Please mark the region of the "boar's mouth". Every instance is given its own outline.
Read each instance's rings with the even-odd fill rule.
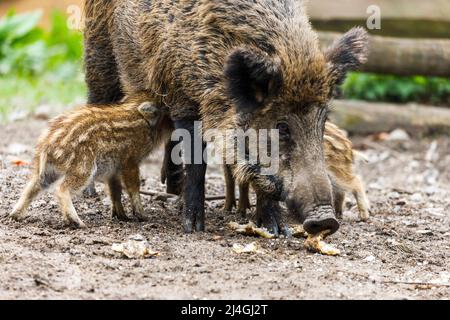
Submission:
[[[336,218],[333,207],[330,205],[323,206],[319,206],[310,211],[305,214],[306,217],[303,223],[304,230],[310,234],[317,234],[323,231],[329,230],[329,234],[335,233],[339,228],[339,223]]]

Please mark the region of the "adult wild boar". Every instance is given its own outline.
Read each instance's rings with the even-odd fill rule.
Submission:
[[[92,0],[86,2],[86,72],[90,103],[121,99],[121,95],[142,92],[151,95],[157,104],[168,106],[175,128],[188,130],[192,136],[202,134],[194,129],[193,121],[202,119],[204,129],[273,129],[278,128],[280,133],[280,169],[277,175],[261,175],[261,167],[242,162],[232,167],[238,183],[250,182],[257,193],[260,218],[272,231],[278,232],[280,225],[278,200],[288,200],[292,208],[299,208],[306,216],[304,223],[305,230],[313,234],[329,228],[334,233],[339,227],[332,205],[332,192],[324,161],[323,144],[323,133],[328,111],[328,103],[336,86],[342,83],[347,71],[359,66],[366,59],[367,33],[361,28],[352,29],[324,53],[320,50],[317,38],[309,23],[301,0]],[[183,188],[184,210],[184,230],[188,232],[204,230],[204,190],[206,164],[189,164],[189,158],[185,166],[185,183]]]

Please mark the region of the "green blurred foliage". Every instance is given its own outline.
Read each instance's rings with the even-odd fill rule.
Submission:
[[[6,118],[7,114],[14,110],[24,110],[31,111],[40,104],[67,104],[85,98],[85,87],[82,71],[82,57],[83,49],[81,32],[68,29],[66,15],[58,12],[52,13],[51,27],[49,31],[39,28],[38,24],[42,15],[40,11],[16,15],[13,11],[0,19],[0,117]]]
[[[82,56],[82,33],[70,30],[67,26],[66,18],[63,14],[56,12],[52,14],[52,26],[50,31],[46,32],[37,26],[42,13],[40,11],[17,15],[11,12],[0,20],[0,75],[36,76],[46,72],[55,72],[66,77],[67,68],[64,64],[71,63],[80,63]],[[63,69],[63,72],[59,71],[59,67]]]
[[[411,77],[401,77],[389,75],[381,75],[365,73],[350,73],[347,79],[343,86],[344,97],[351,99],[356,99],[374,101],[382,101],[398,103],[417,102],[427,104],[450,106],[450,79],[442,78],[417,76]]]

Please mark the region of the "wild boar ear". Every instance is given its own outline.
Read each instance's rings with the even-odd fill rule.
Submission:
[[[140,104],[138,108],[139,113],[144,117],[151,126],[155,126],[158,122],[161,113],[158,107],[152,103],[150,102],[145,102],[141,104]]]
[[[224,71],[226,79],[226,86],[228,97],[234,101],[239,112],[247,113],[252,112],[265,104],[272,97],[277,95],[282,85],[282,75],[279,61],[270,57],[266,54],[262,52],[257,53],[249,49],[238,48],[228,56],[225,66]]]
[[[347,72],[358,69],[363,64],[367,61],[369,42],[367,31],[361,27],[355,27],[334,42],[325,52],[325,57],[330,64],[330,69],[331,75],[334,80],[336,85],[340,85],[344,82]]]

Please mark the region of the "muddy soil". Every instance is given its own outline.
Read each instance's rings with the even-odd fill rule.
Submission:
[[[81,217],[90,227],[86,230],[70,230],[63,225],[56,203],[51,193],[42,194],[32,205],[29,218],[22,223],[12,222],[6,216],[18,198],[29,173],[30,167],[13,165],[12,160],[19,159],[27,161],[31,160],[34,142],[46,125],[46,121],[28,120],[0,127],[0,298],[5,299],[192,299],[450,299],[450,218],[450,139],[445,137],[433,139],[390,142],[366,143],[366,137],[354,137],[355,145],[363,150],[370,163],[359,164],[358,169],[365,178],[373,214],[370,222],[359,222],[353,198],[349,196],[340,231],[327,240],[343,252],[338,258],[309,253],[304,248],[302,239],[259,239],[234,234],[226,227],[229,221],[241,221],[237,216],[224,213],[221,209],[222,201],[209,202],[207,210],[207,233],[183,235],[176,201],[157,201],[145,196],[145,212],[153,218],[147,223],[112,221],[109,216],[108,203],[101,184],[99,197],[87,199],[79,196],[74,203]],[[160,256],[143,260],[126,259],[112,251],[112,244],[125,241],[133,234],[140,234],[146,238],[154,250],[160,251]],[[151,157],[143,166],[142,189],[163,191],[164,187],[159,181],[161,151]],[[216,195],[225,193],[220,167],[208,169],[207,195]],[[235,254],[232,249],[233,243],[246,244],[256,242],[262,252],[251,254]]]

